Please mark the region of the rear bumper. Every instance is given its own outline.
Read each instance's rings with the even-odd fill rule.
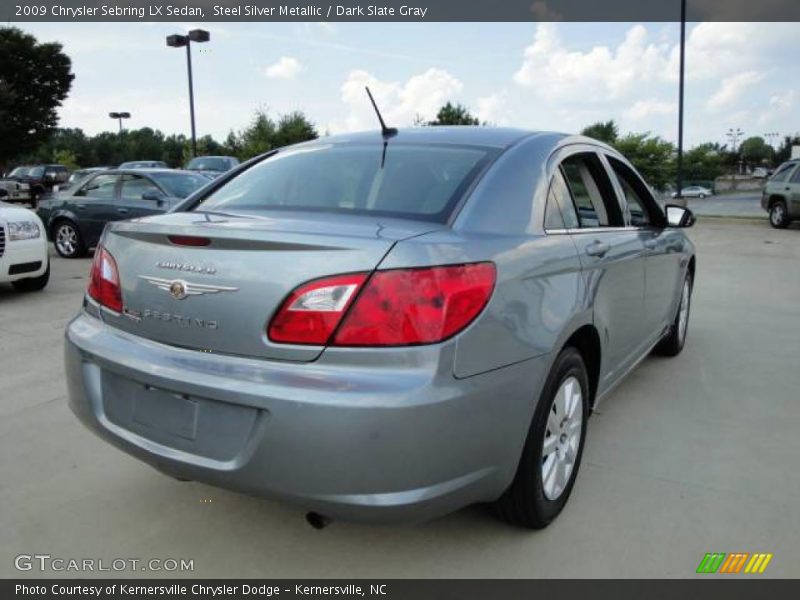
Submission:
[[[325,352],[317,362],[301,364],[223,356],[175,348],[124,333],[83,312],[67,327],[65,353],[70,407],[86,426],[118,447],[169,474],[255,494],[283,499],[334,518],[365,522],[418,521],[436,517],[472,503],[497,499],[513,478],[549,358],[542,357],[462,380],[452,377],[452,345],[399,350],[383,349],[378,361],[354,349]]]

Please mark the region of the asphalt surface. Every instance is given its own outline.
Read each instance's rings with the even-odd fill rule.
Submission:
[[[800,371],[796,362],[800,354],[800,226],[778,232],[761,221],[702,219],[690,233],[698,247],[697,280],[687,346],[677,359],[648,358],[600,407],[590,421],[583,463],[571,500],[558,520],[541,532],[518,531],[494,519],[485,508],[473,507],[422,526],[374,527],[335,523],[321,531],[310,529],[298,508],[201,485],[174,481],[99,440],[81,426],[66,406],[61,353],[63,328],[80,304],[90,260],[53,260],[53,280],[44,292],[23,296],[0,284],[0,577],[89,576],[93,573],[15,571],[14,556],[37,553],[70,559],[169,558],[193,559],[195,577],[691,577],[706,552],[770,552],[775,555],[763,577],[800,577],[800,468]],[[125,577],[175,574],[127,570],[116,574]]]
[[[760,207],[761,194],[743,194],[717,195],[701,199],[697,198],[688,199],[688,206],[697,216],[719,216],[742,217],[766,219],[768,214]]]

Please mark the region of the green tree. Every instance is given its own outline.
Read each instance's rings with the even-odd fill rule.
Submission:
[[[759,165],[771,161],[774,154],[772,147],[767,144],[763,137],[755,136],[744,140],[739,147],[739,152],[741,156],[748,164],[755,165]]]
[[[617,140],[614,147],[624,155],[636,168],[649,184],[662,191],[668,184],[673,182],[675,177],[675,149],[672,143],[668,142],[657,136],[653,136],[648,133],[629,133]]]
[[[619,133],[618,126],[614,120],[610,120],[605,122],[597,122],[584,128],[581,132],[581,135],[612,145],[616,143],[619,137]]]
[[[279,147],[315,139],[319,137],[318,133],[314,125],[305,116],[301,111],[295,111],[279,117],[274,143],[276,147]]]
[[[433,126],[456,125],[480,125],[479,119],[473,116],[466,107],[460,104],[453,104],[449,101],[440,108],[434,121],[428,121],[428,125]]]
[[[53,162],[64,166],[70,170],[74,170],[78,169],[80,165],[77,162],[75,155],[69,150],[62,150],[54,151],[52,158]]]
[[[707,143],[698,146],[684,153],[684,179],[686,182],[697,181],[713,181],[718,177],[724,174],[725,155],[719,144]]]
[[[14,27],[1,27],[0,32],[0,167],[4,167],[15,156],[35,151],[51,134],[57,123],[56,110],[67,96],[74,78],[71,69],[71,61],[62,51],[62,46],[57,43],[38,43],[36,38]]]

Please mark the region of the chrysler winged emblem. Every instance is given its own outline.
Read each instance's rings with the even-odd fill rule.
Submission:
[[[233,287],[190,283],[183,280],[173,280],[155,277],[145,276],[140,276],[141,279],[167,292],[174,298],[178,300],[184,299],[190,296],[196,296],[208,294],[214,294],[222,292],[236,292],[239,288]]]

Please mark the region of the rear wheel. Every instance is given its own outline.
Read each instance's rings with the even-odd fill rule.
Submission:
[[[785,202],[781,200],[777,200],[770,206],[769,216],[770,224],[775,228],[786,228],[790,221],[788,211]]]
[[[23,279],[12,282],[13,287],[20,292],[30,292],[39,291],[45,288],[49,282],[50,272],[49,261],[45,272],[39,277]]]
[[[55,248],[59,255],[65,258],[78,258],[86,255],[86,248],[79,231],[76,225],[69,221],[59,221],[54,228],[54,242]]]
[[[539,529],[548,525],[563,509],[571,492],[579,467],[584,443],[589,403],[589,388],[587,370],[580,354],[575,348],[567,347],[560,353],[553,366],[544,387],[529,431],[515,478],[510,486],[496,504],[500,516],[512,524],[522,527]]]

